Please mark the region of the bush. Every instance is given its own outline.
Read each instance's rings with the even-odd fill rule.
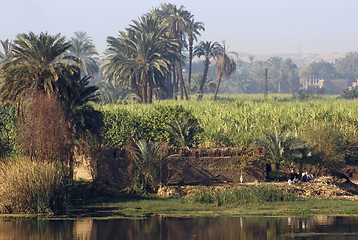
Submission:
[[[20,128],[22,137],[21,140],[22,153],[26,156],[28,156],[32,159],[43,161],[60,161],[66,163],[68,163],[71,157],[71,151],[72,143],[71,134],[68,121],[64,112],[57,98],[54,94],[45,94],[38,92],[34,97],[28,109],[28,112],[24,122],[21,124]]]
[[[10,155],[15,155],[16,151],[17,144],[15,140],[17,128],[16,119],[16,109],[8,104],[5,104],[0,107],[0,158],[4,158]]]
[[[29,159],[16,159],[0,163],[0,213],[31,213],[58,212],[69,208],[71,192],[73,184],[69,177],[69,169],[60,163],[56,162],[30,161]]]
[[[176,142],[175,137],[167,131],[167,127],[175,121],[179,124],[184,124],[188,121],[194,129],[192,130],[197,133],[202,131],[196,118],[192,115],[191,111],[187,110],[181,106],[158,106],[149,108],[144,111],[130,111],[120,108],[108,110],[102,110],[104,114],[104,127],[101,135],[105,146],[114,147],[121,147],[130,141],[138,141],[142,139],[152,142],[168,142],[175,144]],[[197,138],[193,137],[187,139],[190,146],[197,144]]]
[[[104,120],[104,125],[102,129],[102,137],[104,145],[110,147],[123,147],[126,143],[135,139],[139,140],[141,135],[140,124],[141,126],[140,120],[138,117],[126,110],[118,109],[114,111],[104,111],[103,113],[104,117],[103,122]]]

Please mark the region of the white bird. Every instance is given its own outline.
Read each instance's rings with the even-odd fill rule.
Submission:
[[[241,173],[240,179],[240,183],[243,183],[243,177]]]

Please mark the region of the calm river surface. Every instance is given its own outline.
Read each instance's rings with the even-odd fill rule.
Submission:
[[[30,220],[8,219],[0,218],[0,239],[42,239],[46,240],[57,239],[55,240],[74,239],[88,240],[97,239],[157,239],[183,239],[187,240],[196,239],[231,239],[254,240],[267,239],[271,240],[278,239],[330,239],[334,240],[345,239],[358,239],[358,218],[348,217],[334,217],[318,216],[307,218],[259,217],[206,217],[184,218],[177,218],[154,216],[144,219],[133,220],[123,219],[111,219],[81,218],[73,220],[40,220],[34,219]]]

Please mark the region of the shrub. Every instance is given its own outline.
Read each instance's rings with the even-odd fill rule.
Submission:
[[[112,111],[104,111],[104,125],[102,131],[102,138],[104,146],[113,147],[123,147],[126,143],[135,139],[139,140],[141,136],[140,124],[140,119],[132,113],[126,110],[118,109]]]
[[[16,135],[17,128],[16,119],[16,112],[15,107],[13,107],[8,104],[5,104],[0,107],[0,158],[2,158],[6,157],[10,155],[14,155],[16,152],[17,143],[15,139]]]
[[[22,137],[21,140],[21,145],[24,155],[28,156],[32,159],[44,161],[59,161],[67,163],[70,159],[72,142],[69,126],[66,116],[57,98],[54,94],[45,94],[38,92],[34,98],[28,109],[28,112],[25,120],[20,127]]]
[[[62,211],[69,207],[71,191],[73,186],[72,182],[69,177],[69,169],[60,163],[56,162],[32,161],[28,159],[15,159],[0,163],[0,213],[33,213],[56,212]]]
[[[186,122],[191,123],[187,126],[191,126],[190,133],[190,138],[187,139],[189,145],[195,145],[197,140],[193,132],[197,133],[201,131],[201,129],[196,118],[192,115],[191,111],[187,110],[181,106],[155,106],[157,107],[152,107],[143,111],[129,110],[119,108],[108,110],[103,110],[104,116],[104,127],[101,135],[105,146],[116,147],[121,147],[130,141],[138,141],[142,139],[153,142],[168,142],[175,143],[175,137],[169,133],[166,129],[168,125],[176,121],[181,125],[185,125]]]

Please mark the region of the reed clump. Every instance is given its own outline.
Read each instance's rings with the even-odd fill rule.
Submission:
[[[70,173],[68,167],[58,162],[34,161],[24,158],[26,159],[12,159],[4,162],[0,162],[0,213],[55,213],[68,209],[70,202],[70,197],[73,186],[72,180],[70,180]]]

